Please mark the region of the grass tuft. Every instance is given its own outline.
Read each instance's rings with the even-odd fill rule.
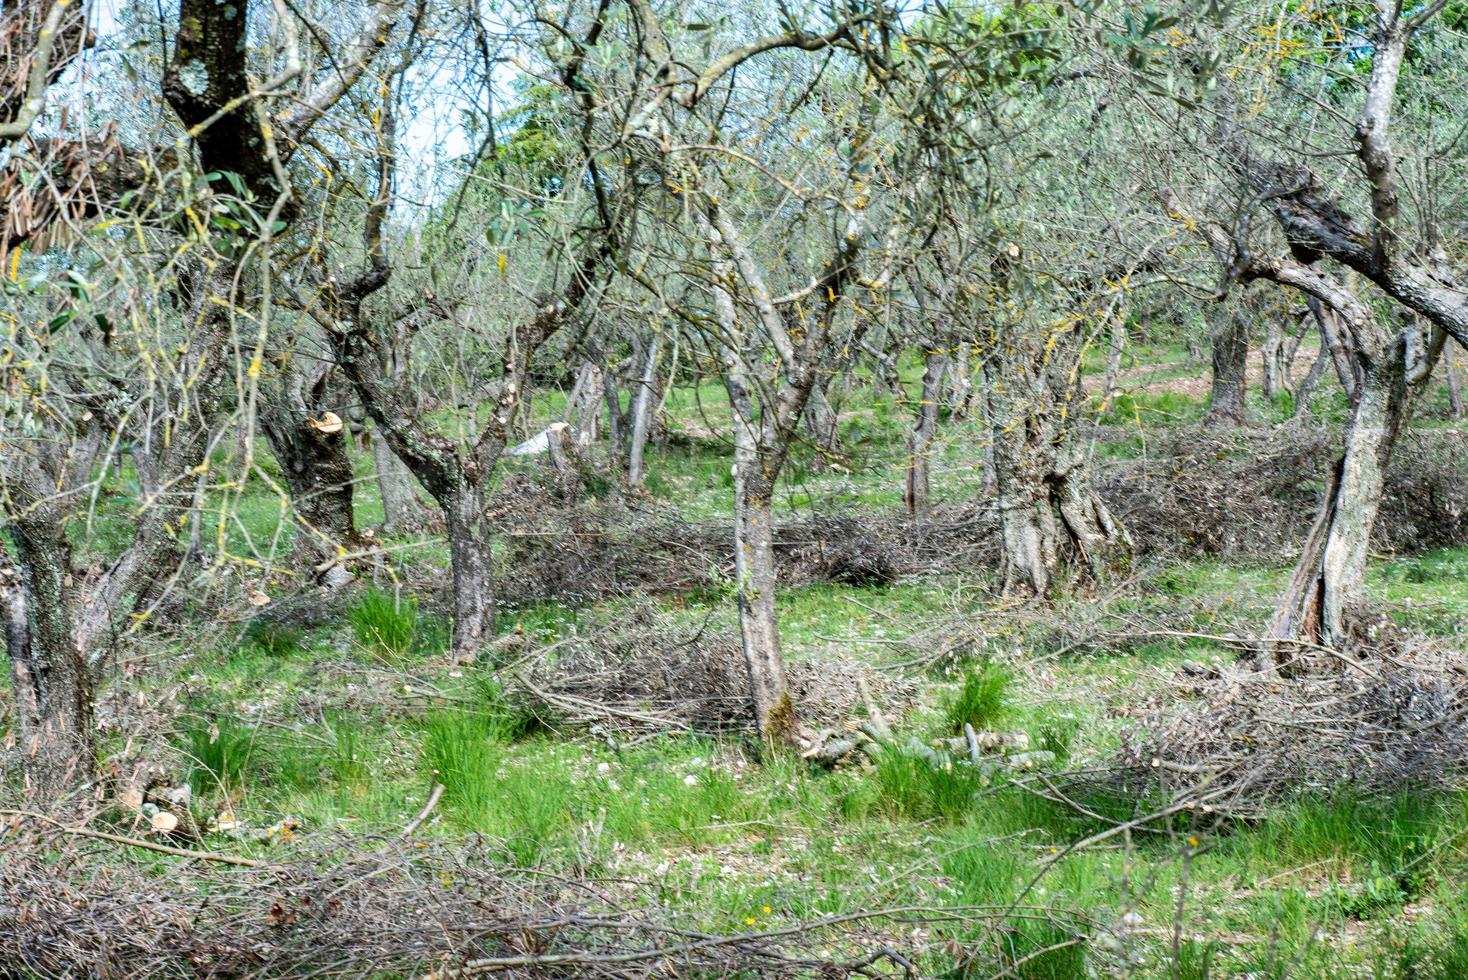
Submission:
[[[431,657],[442,654],[448,647],[451,639],[451,625],[445,618],[421,613],[416,599],[390,594],[382,590],[373,589],[365,591],[347,615],[358,647],[377,659],[392,665],[399,664],[412,657]]]
[[[180,745],[190,762],[189,783],[196,795],[216,789],[227,795],[241,788],[255,750],[255,730],[227,717],[222,716],[211,722],[196,718],[187,722],[180,733]]]
[[[393,661],[402,659],[410,650],[418,626],[418,608],[415,600],[391,595],[380,590],[367,590],[351,609],[348,618],[358,645]]]
[[[962,733],[965,725],[971,725],[977,730],[985,730],[1002,720],[1009,711],[1012,674],[1007,668],[997,664],[986,663],[965,673],[960,689],[944,702],[944,714],[947,726],[955,734]]]
[[[971,766],[951,765],[937,768],[918,754],[900,749],[888,749],[878,756],[875,775],[877,790],[889,816],[905,816],[923,819],[939,818],[946,820],[956,819],[972,808],[975,795],[984,786],[981,774]]]
[[[244,635],[244,645],[255,649],[271,657],[282,658],[299,654],[305,649],[307,638],[305,630],[298,626],[289,624],[255,619],[247,628]]]

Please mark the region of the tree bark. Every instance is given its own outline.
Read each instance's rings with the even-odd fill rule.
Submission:
[[[3,621],[10,663],[17,732],[30,795],[51,800],[91,777],[97,764],[93,734],[93,702],[89,667],[78,643],[70,585],[69,549],[65,537],[62,506],[54,500],[36,499],[22,502],[7,524],[20,561],[12,566],[0,544],[0,617]]]
[[[985,392],[1004,564],[1004,592],[1021,592],[1040,597],[1049,596],[1059,570],[1056,525],[1045,480],[1045,462],[1053,435],[1049,430],[1049,420],[1033,410],[1012,380],[994,384],[994,366],[987,364]]]
[[[1126,565],[1134,551],[1131,536],[1111,512],[1093,485],[1087,450],[1075,433],[1070,433],[1061,454],[1061,462],[1048,482],[1051,498],[1060,514],[1071,543],[1087,566],[1093,579],[1099,581]]]
[[[966,420],[969,416],[973,400],[974,387],[969,349],[960,346],[956,354],[949,359],[948,404],[950,418],[954,420]]]
[[[1271,315],[1267,317],[1266,336],[1260,349],[1261,363],[1261,385],[1265,398],[1272,403],[1288,388],[1288,370],[1286,356],[1286,334],[1278,318]]]
[[[616,376],[608,363],[604,362],[600,370],[600,381],[607,414],[607,424],[608,458],[613,461],[623,460],[624,442],[623,412],[621,401],[621,393]]]
[[[1115,397],[1119,383],[1122,360],[1128,336],[1125,318],[1119,315],[1113,315],[1110,319],[1109,342],[1101,403],[1104,407],[1109,406]]]
[[[1444,359],[1446,378],[1450,403],[1451,417],[1459,420],[1463,418],[1468,408],[1465,403],[1461,373],[1461,369],[1458,359],[1461,349],[1455,341],[1447,351]]]
[[[414,479],[410,471],[392,449],[388,441],[379,429],[371,440],[376,476],[384,511],[384,530],[393,533],[400,533],[417,527],[421,521],[421,511],[414,486]]]
[[[1330,359],[1330,353],[1323,349],[1318,353],[1309,370],[1294,393],[1294,412],[1291,422],[1296,425],[1303,425],[1310,417],[1310,405],[1321,378]]]
[[[1310,297],[1308,303],[1320,329],[1322,346],[1329,354],[1338,378],[1347,397],[1348,404],[1354,406],[1357,400],[1361,379],[1360,359],[1353,340],[1348,331],[1340,314],[1314,297]]]
[[[839,416],[830,403],[825,386],[818,383],[812,390],[806,406],[805,421],[817,451],[813,461],[821,469],[841,456],[839,422]]]
[[[600,418],[606,396],[602,370],[594,363],[586,360],[579,371],[562,419],[575,428],[578,434],[585,433],[588,442],[594,442],[598,439]]]
[[[741,336],[732,292],[733,265],[726,257],[726,241],[709,229],[715,286],[712,290],[718,319],[724,335],[724,380],[729,396],[734,438],[735,544],[736,585],[742,645],[757,728],[763,740],[773,745],[793,745],[799,734],[799,720],[789,688],[781,647],[775,602],[777,580],[774,551],[772,502],[775,482],[792,429],[779,427],[779,419],[762,418],[754,402],[750,372],[743,352],[737,345]],[[792,423],[801,419],[810,381],[794,400],[783,404]],[[764,284],[758,279],[750,285],[757,290]]]
[[[948,363],[948,357],[940,351],[930,349],[926,354],[920,395],[914,421],[908,435],[908,455],[905,492],[905,501],[909,514],[927,509],[930,489],[930,465],[928,450],[936,430],[939,403],[942,397],[942,382]]]
[[[628,482],[633,486],[641,486],[644,478],[644,456],[652,425],[653,407],[656,403],[658,384],[658,365],[661,343],[661,333],[655,330],[646,341],[647,348],[644,366],[633,404],[631,430],[628,451]]]
[[[1268,626],[1267,639],[1298,640],[1329,646],[1349,646],[1353,614],[1361,606],[1370,541],[1382,494],[1383,476],[1402,426],[1409,415],[1414,390],[1429,381],[1446,336],[1437,328],[1423,350],[1418,322],[1411,321],[1392,339],[1367,345],[1357,359],[1358,393],[1345,434],[1344,451],[1332,470],[1324,502],[1283,595]],[[1381,337],[1381,331],[1363,317],[1359,330],[1367,337]],[[1293,652],[1286,648],[1276,651],[1279,658]]]
[[[1332,469],[1324,502],[1287,587],[1269,625],[1267,638],[1302,641],[1329,646],[1341,645],[1346,639],[1349,613],[1360,604],[1371,535],[1380,502],[1384,473],[1406,412],[1407,394],[1402,372],[1395,364],[1372,364],[1363,373],[1359,396],[1346,431],[1344,451]]]
[[[485,506],[481,493],[475,488],[466,487],[451,495],[443,506],[450,549],[453,589],[454,617],[450,655],[455,662],[467,663],[477,659],[484,647],[494,639],[496,628],[496,604],[492,546],[493,536],[484,516]]]
[[[1204,427],[1221,429],[1243,427],[1246,423],[1246,374],[1249,349],[1247,323],[1243,318],[1226,309],[1218,308],[1215,312],[1215,321],[1210,330],[1210,339],[1212,347],[1212,392],[1210,408],[1204,419]]]
[[[295,560],[313,579],[338,588],[354,578],[349,565],[339,560],[344,553],[360,548],[363,542],[355,526],[353,506],[354,471],[348,448],[350,437],[344,420],[325,409],[319,396],[325,392],[326,373],[308,384],[288,368],[282,379],[282,388],[262,403],[259,419],[263,433],[280,466],[296,517]]]
[[[735,564],[742,644],[758,730],[764,739],[773,744],[793,744],[798,734],[798,719],[788,685],[778,627],[775,601],[777,580],[774,549],[772,500],[774,485],[769,473],[769,463],[758,450],[748,420],[735,419]]]
[[[989,428],[1004,565],[1004,590],[1042,597],[1052,597],[1058,584],[1062,555],[1067,544],[1097,581],[1126,564],[1132,549],[1130,537],[1093,490],[1088,450],[1081,438],[1079,352],[1074,343],[1056,342],[1038,356],[1022,350],[991,354],[984,363],[986,414]]]

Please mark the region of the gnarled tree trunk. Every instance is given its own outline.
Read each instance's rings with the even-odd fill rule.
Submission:
[[[1346,430],[1344,452],[1333,467],[1322,507],[1268,628],[1268,637],[1333,646],[1345,641],[1349,611],[1360,603],[1372,530],[1381,499],[1383,475],[1405,414],[1407,395],[1402,369],[1390,363],[1368,365],[1363,373],[1357,402]]]
[[[450,653],[455,662],[472,662],[494,637],[496,630],[496,605],[492,546],[493,534],[485,518],[485,502],[477,488],[465,486],[442,500],[450,549],[453,587],[454,618]]]
[[[593,442],[598,440],[603,403],[607,398],[602,369],[591,361],[586,361],[579,370],[563,415],[563,420],[569,424],[580,434],[585,434],[586,441]],[[615,413],[608,412],[612,418],[609,424],[615,426]]]
[[[1285,336],[1280,324],[1274,317],[1268,317],[1266,325],[1266,333],[1259,350],[1261,365],[1261,387],[1266,400],[1273,401],[1285,387],[1283,360]]]
[[[786,677],[776,613],[777,573],[775,563],[772,500],[774,485],[770,463],[758,449],[748,392],[736,397],[735,418],[735,564],[742,647],[747,669],[757,726],[763,738],[774,744],[792,744],[798,733],[798,720]],[[734,396],[737,379],[729,386]]]
[[[344,420],[325,406],[330,369],[320,371],[315,378],[306,378],[287,365],[279,389],[262,403],[258,421],[270,447],[279,463],[297,521],[295,540],[295,559],[310,575],[331,586],[341,586],[352,580],[351,563],[342,561],[342,556],[363,546],[355,525],[353,506],[354,469],[348,449],[350,437]]]
[[[1307,373],[1293,393],[1294,403],[1294,413],[1290,422],[1295,425],[1303,425],[1310,418],[1310,405],[1330,358],[1329,351],[1322,349],[1317,355]]]
[[[1370,540],[1381,499],[1384,474],[1402,426],[1409,416],[1414,390],[1429,380],[1446,336],[1436,328],[1424,350],[1417,322],[1413,321],[1393,337],[1364,346],[1358,343],[1353,373],[1358,380],[1357,393],[1345,434],[1343,453],[1331,472],[1324,501],[1283,595],[1268,626],[1267,639],[1300,641],[1328,646],[1349,646],[1353,615],[1362,600]],[[1373,326],[1361,331],[1368,337],[1380,337],[1380,331]],[[1281,659],[1293,652],[1285,645],[1276,654]]]
[[[384,511],[384,531],[399,533],[417,527],[421,519],[421,510],[413,483],[414,479],[410,471],[393,450],[379,429],[371,438],[371,444],[377,481]]]
[[[644,365],[632,406],[631,428],[628,451],[627,475],[629,484],[635,487],[642,484],[644,477],[644,460],[646,447],[652,428],[654,407],[657,401],[658,389],[658,367],[661,345],[661,332],[655,331],[646,339],[646,353]]]
[[[62,507],[55,499],[20,500],[7,525],[20,562],[12,566],[0,544],[0,618],[3,622],[11,673],[16,725],[29,793],[47,800],[92,777],[96,763],[90,671],[78,642],[70,585],[69,551],[65,538]]]
[[[1463,350],[1455,341],[1447,351],[1443,360],[1450,402],[1451,415],[1455,419],[1462,419],[1468,411],[1468,407],[1463,390],[1462,370],[1458,359]]]
[[[841,456],[839,416],[831,404],[825,386],[818,383],[812,390],[806,406],[805,421],[817,451],[813,460],[818,468],[823,467]],[[826,378],[828,382],[835,379]]]
[[[986,412],[989,426],[1005,572],[1004,589],[1048,598],[1057,586],[1065,547],[1072,548],[1090,575],[1098,580],[1127,563],[1133,547],[1129,536],[1093,489],[1088,449],[1080,437],[1082,393],[1078,368],[1079,350],[1065,338],[1036,358],[1018,350],[991,355],[984,364]]]
[[[1212,390],[1210,406],[1203,423],[1208,428],[1238,428],[1246,424],[1246,374],[1249,349],[1247,323],[1243,317],[1228,309],[1215,308],[1214,321],[1209,330],[1212,349]]]
[[[991,380],[985,390],[995,481],[995,499],[998,512],[1004,563],[1004,591],[1049,596],[1059,572],[1058,533],[1046,478],[1054,435],[1051,421],[1026,404],[1023,394],[1012,390],[1009,384],[995,385]],[[986,377],[993,369],[986,365]]]

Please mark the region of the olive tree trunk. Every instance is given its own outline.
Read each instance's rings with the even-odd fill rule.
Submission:
[[[812,390],[806,406],[805,421],[813,442],[817,450],[814,461],[818,467],[823,467],[841,456],[839,416],[831,404],[825,385],[818,385]]]
[[[350,563],[342,558],[363,544],[355,525],[353,506],[354,471],[348,448],[350,437],[343,419],[323,408],[318,397],[308,404],[301,387],[287,374],[284,389],[262,404],[259,419],[262,431],[281,468],[296,518],[295,559],[312,578],[334,587],[345,585],[353,579]],[[325,376],[309,387],[319,393],[325,389]]]
[[[1290,423],[1298,426],[1306,423],[1310,417],[1310,405],[1330,359],[1329,351],[1322,349],[1317,355],[1307,373],[1293,393],[1294,403],[1294,413]]]
[[[69,552],[62,523],[63,509],[55,500],[30,500],[6,523],[19,560],[13,565],[0,544],[0,612],[10,666],[16,729],[29,795],[51,800],[92,776],[96,761],[93,731],[93,701],[89,667],[78,643],[70,584]]]
[[[1356,329],[1371,342],[1354,344],[1357,355],[1351,370],[1357,380],[1356,395],[1344,437],[1343,453],[1332,469],[1324,501],[1284,593],[1269,624],[1266,639],[1300,641],[1328,646],[1349,646],[1354,616],[1361,604],[1371,537],[1381,499],[1384,474],[1403,424],[1410,414],[1412,397],[1430,378],[1447,336],[1435,327],[1424,350],[1420,323],[1411,319],[1396,336],[1385,336],[1363,311]],[[1276,650],[1277,660],[1293,652],[1286,647]]]
[[[1407,396],[1403,373],[1397,365],[1370,365],[1362,373],[1359,394],[1345,433],[1344,451],[1331,470],[1324,500],[1290,580],[1269,625],[1268,637],[1333,646],[1345,641],[1349,614],[1361,601],[1370,540],[1381,498],[1383,475],[1405,415]]]
[[[1449,397],[1451,414],[1454,419],[1462,419],[1468,411],[1468,402],[1465,402],[1461,370],[1458,358],[1462,349],[1454,342],[1444,358],[1444,366]]]
[[[947,356],[940,351],[929,350],[925,357],[921,391],[913,424],[908,433],[907,446],[908,452],[905,493],[905,502],[909,513],[916,513],[928,507],[930,487],[930,472],[929,447],[936,431],[939,405],[942,395],[942,385],[948,362]]]
[[[472,662],[494,637],[496,630],[496,605],[492,542],[494,533],[484,517],[485,505],[478,488],[464,487],[447,497],[443,504],[451,561],[454,615],[450,655],[457,662]]]
[[[1227,309],[1215,309],[1215,319],[1210,329],[1210,340],[1212,348],[1212,390],[1210,408],[1204,419],[1204,426],[1211,428],[1238,428],[1246,424],[1246,375],[1249,349],[1247,321]]]
[[[657,401],[658,389],[658,367],[661,344],[661,334],[655,330],[646,341],[646,355],[642,372],[632,406],[631,430],[629,439],[627,471],[628,481],[632,486],[639,486],[643,483],[645,452],[652,428],[654,407]]]
[[[1062,558],[1069,549],[1092,578],[1099,580],[1125,565],[1133,551],[1130,537],[1094,490],[1088,449],[1083,440],[1078,350],[1067,344],[1058,344],[1036,359],[1019,350],[986,358],[984,391],[1004,563],[1004,590],[1049,598],[1058,585]]]
[[[1059,571],[1058,532],[1045,481],[1045,456],[1051,428],[1049,420],[1034,415],[1008,390],[991,384],[985,389],[995,483],[995,501],[998,513],[1004,569],[1003,591],[1049,596]]]
[[[752,401],[740,378],[731,375],[728,384],[734,404],[735,573],[742,643],[757,726],[763,738],[777,744],[793,742],[798,734],[798,720],[789,688],[781,647],[776,610],[777,572],[775,562],[772,507],[774,487],[772,465],[758,447]]]
[[[415,489],[412,473],[392,449],[387,440],[378,429],[371,440],[375,471],[384,512],[384,529],[390,532],[400,532],[414,528],[420,523],[421,511]]]

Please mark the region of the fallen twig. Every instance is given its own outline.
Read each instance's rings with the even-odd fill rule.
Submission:
[[[257,869],[271,867],[270,863],[240,856],[214,852],[199,851],[159,844],[141,839],[80,827],[69,826],[45,815],[31,811],[0,809],[2,815],[31,818],[49,824],[56,830],[64,834],[102,840],[180,857],[216,862]]]

